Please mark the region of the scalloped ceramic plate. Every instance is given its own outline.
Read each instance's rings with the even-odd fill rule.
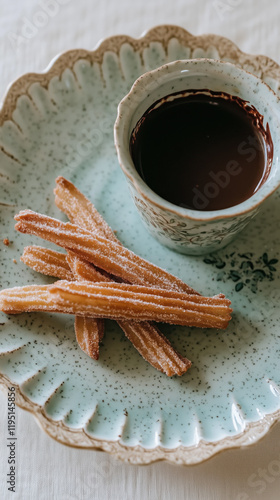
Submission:
[[[262,212],[233,244],[214,256],[202,257],[186,257],[164,248],[146,233],[133,206],[124,177],[118,164],[113,142],[113,127],[118,103],[141,73],[175,59],[195,57],[218,58],[235,62],[257,74],[277,91],[280,78],[280,66],[263,56],[250,56],[242,53],[229,40],[211,35],[195,37],[178,27],[161,25],[137,40],[125,36],[108,38],[94,51],[74,50],[61,55],[44,74],[28,74],[16,81],[9,89],[2,108],[0,136],[0,203],[1,247],[0,274],[2,287],[52,281],[25,267],[19,260],[24,246],[32,243],[43,244],[37,239],[14,232],[13,214],[26,207],[57,217],[63,217],[55,207],[52,192],[56,175],[62,175],[73,181],[92,200],[125,245],[144,257],[176,274],[206,295],[223,292],[232,299],[235,314],[226,332],[164,326],[163,330],[177,349],[192,360],[194,366],[182,377],[168,378],[151,367],[142,359],[114,322],[108,322],[99,362],[90,359],[76,346],[72,317],[39,314],[11,316],[0,315],[0,365],[2,386],[16,385],[18,405],[32,412],[44,430],[60,442],[73,446],[105,450],[130,463],[147,463],[162,459],[176,463],[191,464],[200,462],[224,449],[249,444],[258,440],[280,416],[279,329],[279,253],[280,201],[277,193],[267,201]],[[10,247],[1,243],[4,238],[10,238]]]

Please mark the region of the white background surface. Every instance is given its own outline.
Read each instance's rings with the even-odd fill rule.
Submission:
[[[206,463],[188,468],[159,463],[144,467],[124,465],[103,453],[68,448],[55,442],[41,431],[30,414],[17,409],[17,485],[15,494],[8,492],[6,482],[8,469],[7,430],[7,398],[0,392],[0,498],[22,500],[38,499],[109,500],[254,500],[278,500],[280,496],[280,428],[279,424],[258,444],[246,449],[226,451]],[[127,34],[137,37],[145,30],[155,25],[166,23],[180,25],[195,34],[216,33],[232,39],[244,52],[266,54],[280,63],[280,3],[276,0],[153,0],[146,1],[132,0],[10,0],[0,0],[0,89],[1,101],[8,84],[23,73],[43,70],[57,53],[73,48],[93,48],[100,39],[115,34]],[[40,19],[42,4],[54,2],[52,15]],[[44,26],[36,27],[40,21]]]

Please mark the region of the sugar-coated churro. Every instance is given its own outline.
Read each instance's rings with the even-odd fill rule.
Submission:
[[[115,234],[107,223],[102,217],[91,202],[79,191],[75,185],[61,176],[56,179],[56,188],[54,189],[56,205],[66,214],[71,222],[77,225],[111,241],[121,245]],[[199,293],[177,278],[169,274],[169,279],[173,280],[174,278],[178,280],[176,290],[191,293]],[[144,265],[150,265],[150,263],[142,259]],[[156,274],[157,269],[162,270],[153,265],[153,269]],[[171,285],[166,284],[168,289],[169,289]],[[163,283],[157,286],[163,287]]]
[[[90,262],[109,273],[120,277],[128,282],[140,284],[148,284],[155,287],[198,294],[195,291],[179,279],[166,271],[138,256],[118,243],[112,242],[103,237],[96,235],[71,223],[65,223],[41,214],[28,210],[24,210],[15,216],[16,223],[15,228],[21,232],[35,235],[52,242],[68,250],[74,251],[79,257]]]
[[[104,317],[122,320],[147,321],[151,320],[189,326],[198,326],[204,328],[226,328],[231,317],[230,302],[221,295],[213,297],[205,297],[141,286],[115,283],[96,283],[59,281],[51,285],[38,287],[39,292],[48,292],[54,296],[58,311],[71,314],[92,317]],[[17,313],[21,310],[35,311],[37,306],[36,297],[36,285],[25,287],[17,287],[16,289],[4,290],[0,292],[1,307],[4,312],[8,310],[3,301],[10,299],[9,313]],[[14,299],[24,299],[17,302],[15,308],[12,303]],[[31,298],[30,303],[25,302],[29,294]],[[44,301],[43,306],[44,310],[48,310]],[[50,306],[53,311],[53,299]],[[38,310],[42,310],[40,302]]]
[[[105,327],[103,318],[89,318],[85,317],[83,318],[76,316],[75,321],[75,327],[76,337],[81,349],[91,357],[97,360],[99,359],[99,344],[103,338]],[[80,260],[76,255],[71,252],[68,252],[67,257],[67,261],[74,276],[78,280],[88,280],[92,282],[99,281],[106,281],[106,277],[92,265]]]
[[[103,282],[101,281],[107,282],[111,281],[109,277],[106,273],[100,271],[96,267],[84,260],[79,258],[74,252],[68,251],[66,259],[71,270],[76,280],[95,282]]]
[[[46,294],[51,295],[50,306],[52,312],[55,304],[58,312],[89,317],[103,317],[121,320],[146,321],[151,320],[189,326],[198,326],[204,328],[226,328],[231,317],[230,302],[221,295],[213,297],[205,297],[176,292],[171,292],[155,288],[115,283],[97,283],[58,281],[52,285],[19,287],[14,289],[2,290],[0,294],[0,309],[11,314],[23,311],[48,311],[48,305],[45,300]],[[42,294],[43,301],[37,300],[37,294]]]
[[[24,251],[21,257],[21,261],[34,270],[41,273],[46,275],[56,277],[65,280],[73,281],[73,275],[66,259],[66,255],[56,251],[46,248],[38,246],[32,245],[24,248]]]
[[[56,312],[58,313],[63,312],[57,304],[54,297],[49,292],[51,285],[28,285],[30,286],[17,287],[6,289],[0,291],[0,310],[7,314],[18,314],[24,312],[42,311],[45,312]]]
[[[119,317],[121,327],[124,319],[137,319],[140,323],[127,322],[127,334],[129,338],[129,327],[134,324],[131,333],[134,345],[142,344],[143,357],[152,361],[153,366],[170,375],[186,373],[191,363],[176,353],[167,341],[161,342],[162,337],[159,331],[152,344],[149,334],[146,339],[148,323],[143,330],[141,320],[152,314],[153,318],[161,321],[205,327],[225,328],[230,318],[229,301],[221,295],[210,298],[181,293],[138,286],[113,283],[98,283],[57,281],[54,285],[18,287],[0,292],[0,309],[10,314],[26,311],[47,311],[78,314],[86,316]]]
[[[154,367],[170,376],[183,374],[191,367],[191,362],[176,352],[169,343],[156,328],[148,323],[140,322],[124,321],[119,324],[125,327],[127,336],[146,360]],[[45,312],[70,313],[68,305],[59,306],[57,302],[57,297],[55,293],[50,293],[53,285],[30,285],[32,286],[17,287],[0,291],[0,310],[8,314],[18,314],[24,312],[32,312],[36,311]],[[85,346],[87,353],[89,347]]]
[[[150,363],[155,368],[169,376],[177,375],[182,376],[191,366],[191,361],[179,354],[156,326],[150,322],[118,321],[119,326],[123,329],[127,338],[131,341],[134,346],[146,361]]]
[[[99,358],[99,344],[104,334],[104,322],[103,318],[92,318],[77,316],[76,314],[75,319],[75,332],[77,341],[80,347],[87,355],[96,360],[100,359]]]
[[[66,214],[71,222],[83,228],[107,238],[111,241],[119,243],[116,236],[110,227],[93,205],[76,187],[75,185],[60,175],[56,180],[56,187],[54,190],[55,198],[55,202],[59,209]]]
[[[61,307],[65,307],[65,312],[88,316],[104,317],[122,320],[147,321],[151,320],[188,326],[196,326],[204,328],[226,328],[231,317],[230,301],[222,295],[211,297],[206,297],[148,287],[118,283],[96,283],[59,281],[52,286],[50,293],[57,294],[57,302]]]

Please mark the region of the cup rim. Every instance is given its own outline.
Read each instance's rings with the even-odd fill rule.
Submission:
[[[244,75],[258,85],[265,86],[271,94],[277,105],[279,104],[280,98],[267,83],[252,73],[230,62],[207,58],[177,60],[163,65],[155,69],[142,74],[133,84],[130,90],[119,103],[118,108],[117,118],[114,125],[114,140],[120,166],[126,176],[133,185],[136,190],[146,201],[163,210],[167,210],[172,213],[178,216],[196,221],[213,221],[221,219],[231,218],[239,216],[255,210],[270,196],[280,187],[280,163],[278,169],[278,175],[274,178],[268,179],[263,185],[270,188],[263,191],[262,187],[249,198],[237,205],[219,210],[206,211],[194,210],[179,206],[166,200],[153,191],[145,182],[137,171],[129,152],[123,144],[122,138],[126,120],[131,119],[136,108],[132,108],[131,101],[138,91],[140,96],[145,89],[145,98],[148,91],[156,79],[158,82],[160,77],[167,75],[172,76],[180,67],[184,68],[188,65],[194,64],[209,65],[213,67],[226,66],[232,68],[232,71]],[[138,97],[138,105],[142,100]],[[279,124],[280,122],[280,109],[279,111]]]

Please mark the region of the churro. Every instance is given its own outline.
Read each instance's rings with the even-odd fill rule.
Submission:
[[[104,335],[104,322],[103,318],[92,318],[77,316],[76,314],[75,319],[75,332],[77,341],[81,349],[89,356],[93,359],[98,360],[99,358],[99,346],[100,342]]]
[[[9,288],[11,289],[5,289],[0,291],[0,310],[7,314],[18,314],[24,312],[32,312],[36,311],[41,312],[58,312],[56,313],[64,312],[58,306],[53,296],[49,292],[51,285],[28,285],[28,286]]]
[[[103,318],[90,318],[75,316],[75,329],[77,341],[83,351],[91,357],[97,360],[99,359],[99,344],[103,338],[105,327]],[[75,278],[79,280],[88,280],[93,282],[98,281],[103,281],[103,277],[102,273],[93,266],[92,265],[80,260],[76,255],[71,252],[68,252],[67,257],[67,261]],[[106,280],[105,276],[104,280]]]
[[[230,301],[221,294],[213,297],[206,297],[142,286],[111,282],[107,283],[72,282],[59,280],[55,284],[42,286],[34,285],[0,291],[0,310],[14,314],[24,311],[48,311],[47,299],[51,296],[50,307],[52,312],[55,303],[58,312],[89,317],[103,317],[122,320],[147,321],[151,320],[187,326],[198,326],[204,328],[226,328],[231,317]]]
[[[167,339],[153,326],[148,323],[141,322],[137,323],[124,321],[126,322],[120,322],[120,326],[125,326],[127,336],[146,360],[154,367],[169,376],[175,375],[182,375],[191,367],[191,362],[175,351]],[[55,293],[50,293],[52,289],[55,285],[31,285],[33,286],[17,287],[0,291],[0,310],[8,314],[18,314],[24,312],[32,312],[37,311],[41,312],[74,313],[73,308],[71,309],[64,303],[63,307],[59,306],[57,302],[57,297]],[[90,347],[86,346],[87,352]]]
[[[57,295],[57,303],[68,313],[86,316],[104,317],[121,320],[148,321],[164,322],[186,326],[195,326],[203,328],[226,328],[231,317],[230,301],[222,295],[211,297],[206,297],[142,286],[119,283],[97,283],[60,281],[51,286],[50,293]]]
[[[113,231],[94,206],[72,183],[60,175],[56,180],[56,187],[54,190],[55,198],[55,202],[58,208],[67,215],[70,221],[75,224],[94,233],[98,234],[112,241],[119,242]]]
[[[157,327],[150,322],[118,321],[119,326],[122,328],[126,336],[146,361],[150,363],[153,367],[164,373],[168,376],[177,375],[182,376],[191,366],[191,361],[179,354]]]
[[[21,261],[34,270],[41,273],[45,275],[56,277],[65,280],[73,281],[73,275],[70,268],[66,258],[66,254],[42,247],[33,245],[24,248],[24,251],[21,257]]]
[[[198,294],[194,290],[184,283],[183,281],[164,270],[140,257],[116,242],[109,241],[105,238],[81,228],[71,223],[65,223],[41,214],[28,210],[24,210],[15,216],[16,223],[15,228],[20,232],[35,235],[54,243],[68,250],[71,250],[83,259],[106,271],[110,274],[118,276],[128,282],[146,285],[189,293]]]
[[[70,251],[69,251],[67,255],[67,260],[74,276],[76,280],[80,281],[99,282],[107,282],[111,280],[107,275],[102,273],[93,266],[87,262],[80,259],[77,255]],[[85,320],[85,336],[87,337],[91,329],[90,325],[87,325],[87,322]],[[99,332],[99,341],[101,341],[104,335],[104,324]],[[90,317],[89,320],[90,323]]]
[[[102,272],[92,265],[86,261],[78,257],[74,252],[68,251],[66,259],[73,274],[76,280],[87,281],[94,282],[111,281],[109,277],[106,273]]]

